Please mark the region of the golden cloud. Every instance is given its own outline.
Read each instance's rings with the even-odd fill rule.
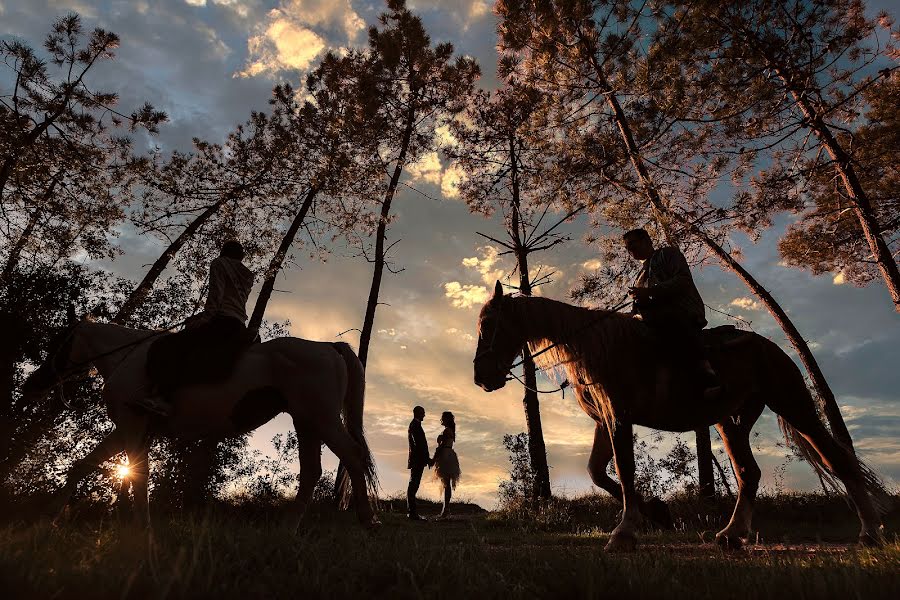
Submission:
[[[451,299],[451,303],[454,307],[461,308],[470,308],[474,306],[480,306],[488,300],[489,296],[489,292],[486,287],[478,285],[460,284],[459,282],[453,281],[444,284],[445,290],[445,296]]]

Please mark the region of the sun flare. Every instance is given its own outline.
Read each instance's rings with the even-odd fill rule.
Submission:
[[[117,474],[120,479],[126,479],[130,473],[130,469],[128,465],[118,465]]]

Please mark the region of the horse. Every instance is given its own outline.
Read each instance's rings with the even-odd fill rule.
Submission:
[[[284,337],[250,346],[240,357],[225,381],[184,386],[173,393],[171,415],[164,418],[149,414],[129,402],[152,387],[146,373],[147,356],[152,342],[168,332],[135,329],[85,318],[64,329],[44,363],[30,375],[21,388],[25,401],[34,401],[47,395],[55,385],[84,374],[91,365],[104,378],[103,399],[115,428],[89,454],[70,467],[63,487],[54,495],[53,509],[61,511],[66,507],[78,482],[112,456],[126,452],[135,497],[136,521],[149,528],[148,450],[151,439],[158,436],[188,439],[219,440],[248,433],[285,411],[292,417],[298,438],[300,471],[294,509],[298,529],[322,472],[321,459],[322,442],[337,455],[345,468],[337,489],[343,506],[348,506],[352,494],[359,521],[367,528],[380,525],[369,497],[377,498],[377,476],[363,430],[363,414],[365,381],[363,365],[346,342],[327,343]]]
[[[707,398],[696,388],[672,385],[673,394],[660,394],[660,382],[671,369],[656,358],[654,340],[644,322],[614,311],[584,308],[541,297],[505,296],[498,280],[492,297],[484,304],[478,319],[478,341],[474,362],[474,383],[489,393],[505,386],[515,358],[527,344],[540,368],[564,373],[572,384],[580,407],[595,420],[595,437],[588,467],[592,481],[624,502],[621,519],[605,548],[611,551],[634,551],[641,508],[648,509],[634,488],[633,424],[678,433],[716,424],[734,469],[740,491],[730,521],[716,536],[717,543],[727,549],[739,549],[750,532],[753,507],[761,472],[753,457],[749,440],[751,429],[766,405],[776,413],[785,437],[825,481],[835,484],[840,480],[857,511],[861,526],[859,542],[868,546],[881,542],[880,509],[886,508],[886,494],[877,477],[829,433],[818,416],[814,400],[793,360],[778,345],[755,333],[743,332],[739,340],[711,349],[710,358],[724,386],[716,399]],[[610,458],[614,460],[619,484],[605,474]]]

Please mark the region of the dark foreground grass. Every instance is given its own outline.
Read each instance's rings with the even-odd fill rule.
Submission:
[[[295,535],[286,529],[280,512],[219,509],[202,515],[156,516],[152,543],[146,534],[114,519],[84,518],[59,528],[44,520],[7,523],[0,531],[0,593],[4,597],[202,598],[317,597],[404,598],[534,597],[766,598],[900,598],[900,542],[895,538],[883,548],[868,551],[849,544],[811,541],[806,533],[791,541],[754,545],[739,553],[721,554],[703,528],[670,533],[647,531],[637,554],[609,555],[602,550],[608,536],[583,521],[558,531],[537,530],[507,517],[482,513],[470,507],[451,520],[411,524],[398,512],[383,513],[384,526],[373,534],[358,527],[352,514],[322,512],[310,518],[302,533]]]

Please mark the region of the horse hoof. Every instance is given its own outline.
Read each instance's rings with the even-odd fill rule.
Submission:
[[[716,535],[716,542],[721,549],[727,551],[739,551],[743,549],[743,541],[739,536],[729,535],[721,532]]]
[[[633,552],[636,550],[637,542],[636,536],[632,534],[614,533],[605,547],[605,551],[613,553],[629,552]]]
[[[882,546],[883,542],[881,538],[878,534],[866,533],[859,535],[858,541],[859,545],[863,547],[868,547],[873,548]]]

